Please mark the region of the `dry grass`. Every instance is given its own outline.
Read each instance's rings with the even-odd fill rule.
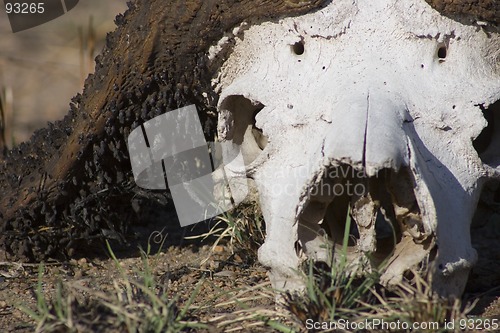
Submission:
[[[83,286],[80,282],[59,283],[50,297],[42,291],[43,277],[41,268],[36,290],[37,300],[36,309],[24,305],[24,309],[35,320],[38,332],[84,332],[90,330],[116,332],[182,332],[189,331],[226,332],[242,331],[247,332],[267,332],[336,331],[331,328],[347,323],[372,322],[401,323],[403,329],[385,329],[381,326],[364,332],[405,332],[416,323],[435,323],[425,332],[457,332],[462,331],[457,324],[454,329],[445,328],[446,323],[464,321],[474,304],[463,305],[459,300],[442,300],[432,295],[426,281],[416,273],[412,283],[403,282],[389,291],[378,285],[378,272],[361,277],[356,274],[349,274],[340,266],[330,267],[308,261],[303,273],[307,285],[303,293],[285,294],[280,296],[281,303],[275,303],[278,293],[272,289],[267,278],[258,282],[251,277],[255,268],[242,267],[237,270],[220,269],[216,272],[202,267],[183,274],[192,276],[179,287],[171,290],[172,285],[170,279],[166,282],[158,272],[161,262],[160,253],[151,254],[149,246],[142,254],[133,274],[127,273],[110,248],[109,253],[119,273],[111,282],[112,287],[106,292]],[[253,245],[248,245],[250,233],[264,236],[257,207],[246,207],[242,210],[223,217],[220,224],[213,228],[211,234],[219,235],[214,244],[228,249],[228,259],[243,251],[256,259]],[[217,252],[213,245],[209,256],[214,256]],[[217,283],[222,277],[227,283]],[[315,322],[318,326],[310,326]]]

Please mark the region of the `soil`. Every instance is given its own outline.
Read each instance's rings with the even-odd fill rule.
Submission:
[[[208,323],[211,331],[242,328],[238,318],[244,308],[248,308],[245,312],[252,315],[257,311],[265,309],[272,313],[275,308],[275,295],[271,289],[265,269],[256,263],[255,252],[233,251],[231,246],[222,242],[214,247],[213,239],[206,241],[197,240],[191,241],[183,240],[183,235],[197,234],[208,229],[208,225],[202,225],[193,230],[171,228],[166,231],[164,226],[158,224],[154,226],[135,228],[138,236],[129,247],[112,245],[120,267],[104,247],[94,249],[95,255],[91,257],[74,258],[64,262],[45,262],[43,277],[39,278],[39,265],[0,261],[0,332],[33,332],[36,328],[36,322],[24,312],[22,308],[37,309],[36,291],[39,281],[43,286],[43,294],[49,299],[53,299],[58,284],[62,282],[65,291],[79,299],[80,304],[87,304],[75,318],[74,326],[77,332],[86,332],[91,328],[96,331],[123,332],[125,327],[120,326],[116,327],[116,318],[100,309],[91,314],[100,317],[94,325],[89,324],[89,313],[93,311],[89,305],[99,292],[109,295],[116,291],[116,283],[124,283],[124,276],[133,281],[140,281],[144,265],[140,250],[151,246],[151,254],[149,262],[155,281],[162,286],[164,292],[168,298],[174,300],[177,308],[181,310],[192,295],[196,296],[192,305],[202,307],[193,313],[191,320]],[[248,332],[269,331],[262,323],[257,325]],[[198,292],[194,292],[201,281],[202,285]]]
[[[42,282],[44,295],[49,299],[54,299],[56,287],[62,281],[65,290],[88,306],[73,311],[81,311],[75,318],[73,324],[76,332],[86,332],[91,326],[95,331],[124,332],[123,326],[116,327],[116,317],[99,309],[92,313],[91,301],[99,291],[109,296],[116,292],[116,283],[123,283],[123,272],[132,280],[140,280],[144,266],[139,248],[145,249],[151,244],[149,265],[158,284],[162,285],[169,299],[176,300],[175,304],[179,310],[195,295],[192,305],[201,309],[194,310],[190,320],[205,323],[210,328],[202,330],[214,332],[225,331],[264,332],[274,330],[255,319],[255,312],[271,313],[278,322],[283,322],[297,331],[306,331],[298,321],[291,320],[289,315],[280,317],[284,310],[276,311],[275,294],[272,290],[264,267],[257,264],[255,251],[243,250],[224,242],[214,246],[214,238],[206,240],[187,240],[182,237],[203,233],[211,227],[203,224],[193,229],[177,228],[171,224],[166,226],[159,223],[155,225],[135,227],[137,238],[130,241],[130,246],[125,247],[112,244],[120,269],[104,246],[93,248],[94,255],[70,259],[64,262],[45,262],[43,278],[39,279],[39,265],[0,261],[0,332],[33,332],[36,328],[34,320],[21,310],[22,306],[37,309],[36,291],[38,283]],[[500,320],[500,270],[498,266],[500,251],[498,244],[500,225],[497,219],[474,232],[474,241],[483,244],[479,247],[480,261],[471,274],[463,302],[467,303],[477,299],[477,304],[470,313],[470,318],[480,317]],[[94,316],[98,317],[92,327],[89,322]],[[200,281],[204,281],[199,291],[195,292]],[[487,330],[476,330],[481,333]]]

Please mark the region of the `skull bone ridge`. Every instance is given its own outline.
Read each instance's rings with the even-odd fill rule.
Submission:
[[[246,162],[245,170],[231,170],[231,178],[248,177],[256,187],[268,234],[259,252],[259,261],[269,268],[272,285],[278,289],[301,289],[304,283],[297,271],[306,258],[332,264],[339,256],[347,215],[353,220],[347,254],[351,265],[369,270],[385,262],[381,283],[389,285],[399,282],[410,268],[418,268],[429,276],[433,290],[443,296],[457,296],[461,294],[477,255],[471,244],[470,227],[482,189],[490,181],[500,179],[500,130],[493,133],[490,144],[479,154],[473,143],[487,125],[483,111],[500,99],[500,36],[473,26],[466,26],[442,16],[422,0],[339,0],[318,11],[303,16],[234,29],[235,47],[213,83],[220,93],[218,135],[222,145],[224,160],[231,160],[240,153]]]

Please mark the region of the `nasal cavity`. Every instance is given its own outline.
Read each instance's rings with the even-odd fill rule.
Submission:
[[[441,43],[440,45],[439,43],[436,53],[436,55],[440,63],[445,61],[448,55],[448,48],[446,44],[445,43]]]
[[[292,51],[295,55],[299,55],[299,56],[304,54],[305,50],[305,45],[303,41],[302,40],[295,43],[291,46]]]

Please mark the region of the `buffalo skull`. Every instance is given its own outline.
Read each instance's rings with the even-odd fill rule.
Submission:
[[[443,296],[456,296],[462,293],[471,268],[477,260],[477,254],[471,244],[470,228],[483,188],[492,188],[500,178],[500,133],[492,124],[500,122],[500,112],[493,113],[500,99],[500,36],[482,23],[465,25],[443,16],[422,0],[339,0],[314,13],[260,24],[242,24],[211,49],[210,56],[213,60],[227,43],[234,43],[234,49],[213,82],[220,95],[218,133],[224,160],[242,157],[246,167],[230,169],[230,177],[248,179],[257,191],[267,230],[266,240],[259,252],[259,261],[269,268],[272,284],[279,289],[301,289],[304,283],[297,272],[307,258],[333,265],[338,258],[347,217],[353,220],[348,248],[348,258],[353,270],[361,265],[366,272],[385,263],[381,281],[389,286],[401,280],[410,269],[416,268],[429,276],[434,291]],[[486,141],[480,135],[487,126],[491,130]]]

